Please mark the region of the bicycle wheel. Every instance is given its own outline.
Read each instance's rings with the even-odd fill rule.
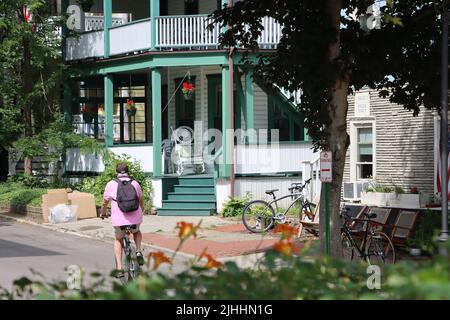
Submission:
[[[353,260],[355,256],[355,250],[353,246],[351,241],[348,236],[344,231],[343,233],[342,231],[341,236],[342,256],[344,260]]]
[[[125,275],[123,280],[125,283],[132,280],[138,276],[140,271],[140,267],[137,262],[136,251],[134,247],[129,240],[124,237],[123,244],[123,249],[122,260],[123,270]]]
[[[389,264],[395,263],[395,249],[389,237],[384,233],[380,231],[376,231],[369,235],[367,240],[366,249],[366,255],[368,263],[372,265]]]
[[[271,205],[264,201],[260,200],[256,200],[247,204],[243,211],[242,220],[245,227],[250,231],[254,233],[259,233],[264,232],[268,230],[273,226],[274,222],[275,212]]]

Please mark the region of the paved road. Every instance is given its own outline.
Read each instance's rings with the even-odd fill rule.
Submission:
[[[68,275],[66,268],[71,265],[83,266],[88,274],[95,271],[108,274],[114,266],[114,258],[111,244],[101,241],[84,238],[54,231],[41,227],[19,223],[0,216],[0,287],[10,288],[14,280],[26,275],[33,279],[42,279],[41,277],[32,273],[32,269],[40,273],[48,280],[59,280],[66,281]],[[185,258],[180,257],[175,262],[174,271],[179,272],[185,268]],[[168,267],[160,269],[167,272]]]

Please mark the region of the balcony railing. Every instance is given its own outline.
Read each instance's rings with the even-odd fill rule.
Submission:
[[[96,31],[103,30],[104,26],[104,17],[102,16],[86,16],[85,19],[85,31]],[[119,18],[113,17],[112,20],[112,25],[113,27],[122,25],[127,23],[128,21],[127,19],[123,18]]]
[[[197,16],[183,16],[161,17],[156,18],[156,46],[159,48],[171,48],[194,47],[214,48],[218,46],[218,42],[220,31],[220,27],[218,24],[214,26],[213,30],[206,29],[210,22],[207,15],[199,15]]]
[[[158,50],[184,49],[189,50],[203,50],[214,49],[218,47],[221,28],[217,23],[211,31],[207,27],[210,22],[208,15],[196,15],[194,16],[163,16],[155,18],[156,37],[155,45]],[[125,24],[123,19],[117,18],[110,29],[110,55],[114,56],[134,52],[149,50],[151,45],[151,19],[146,19]],[[91,58],[102,57],[104,52],[103,17],[86,17],[86,30],[93,30],[81,34],[76,37],[69,37],[67,41],[66,60],[70,61]],[[261,48],[268,49],[275,49],[282,35],[282,27],[272,18],[267,17],[262,20],[264,28],[258,42]]]

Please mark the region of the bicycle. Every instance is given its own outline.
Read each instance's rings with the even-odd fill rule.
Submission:
[[[133,229],[137,227],[136,225],[125,225],[120,227],[120,229],[125,231],[125,235],[122,239],[122,267],[124,275],[121,279],[122,283],[124,284],[130,281],[135,278],[137,278],[140,273],[140,266],[137,261],[136,250],[130,239],[131,234]],[[105,217],[101,217],[102,221]]]
[[[269,202],[262,200],[255,200],[248,203],[244,208],[242,218],[243,224],[250,232],[257,233],[265,232],[274,226],[275,222],[282,223],[286,223],[286,216],[288,212],[294,205],[299,204],[299,218],[300,220],[304,212],[311,213],[313,208],[314,204],[310,202],[304,197],[303,192],[304,188],[310,183],[311,179],[307,179],[304,183],[292,183],[288,189],[290,194],[277,198],[275,194],[279,189],[266,190],[265,193],[272,196],[273,200]],[[283,213],[279,213],[278,202],[291,196],[292,201],[288,207]],[[276,212],[272,205],[275,204]]]
[[[345,260],[353,260],[356,253],[362,260],[366,260],[370,264],[391,264],[395,263],[396,255],[394,245],[388,236],[383,232],[379,230],[376,230],[377,222],[371,220],[378,216],[374,213],[370,214],[364,213],[365,219],[356,219],[351,217],[348,213],[348,209],[344,206],[341,211],[341,215],[344,219],[343,225],[341,228],[341,234],[342,254]],[[362,224],[362,229],[355,229],[354,227],[357,223]]]

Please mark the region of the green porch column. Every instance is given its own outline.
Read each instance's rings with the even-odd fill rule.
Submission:
[[[250,130],[254,129],[254,99],[253,76],[253,70],[248,70],[245,75],[245,109],[244,114],[246,125],[246,130]],[[255,143],[256,137],[250,133],[249,138],[249,143]],[[249,133],[252,131],[246,131]]]
[[[162,109],[161,105],[162,103],[161,84],[161,69],[157,68],[153,68],[151,71],[152,109],[153,129],[153,176],[158,177],[162,175],[162,115],[161,113]]]
[[[158,0],[151,0],[150,9],[150,16],[151,20],[150,22],[151,28],[150,32],[151,38],[151,50],[156,50],[156,21],[155,17],[158,17],[160,14],[160,1]]]
[[[109,29],[112,25],[112,0],[103,0],[104,23],[104,58],[109,58],[110,52],[110,34]]]
[[[66,122],[71,123],[72,123],[72,114],[73,98],[73,94],[70,80],[66,80],[64,83],[63,88],[63,100],[64,118]]]
[[[230,95],[230,74],[228,66],[223,66],[222,69],[222,160],[222,177],[230,177],[231,171],[231,153],[230,136],[231,116],[229,111],[230,101],[229,99]]]
[[[104,78],[104,96],[105,118],[105,145],[108,147],[113,145],[113,94],[114,96],[113,87],[113,77],[110,75],[106,75]]]

